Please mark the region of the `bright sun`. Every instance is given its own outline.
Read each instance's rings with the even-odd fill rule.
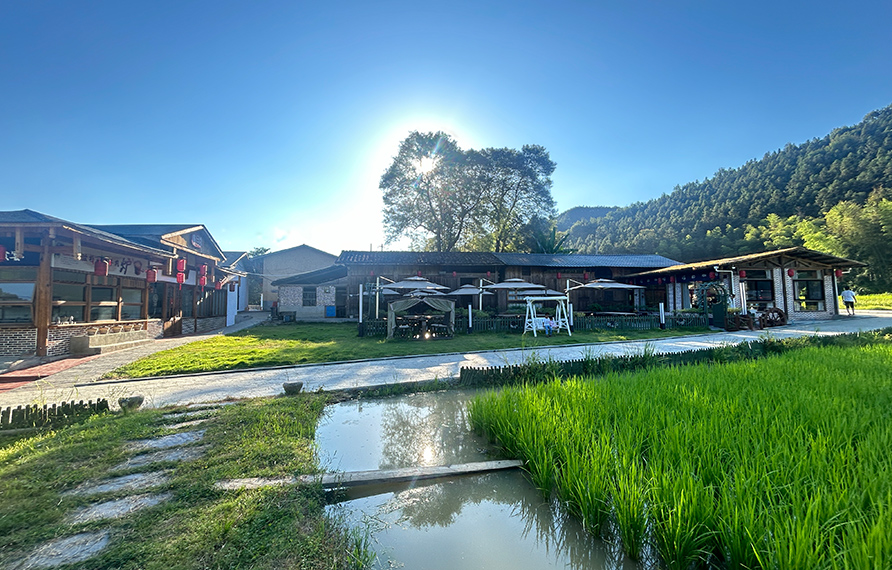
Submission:
[[[432,171],[436,166],[437,162],[437,158],[433,157],[424,157],[420,159],[417,169],[418,168],[419,173],[426,174]]]

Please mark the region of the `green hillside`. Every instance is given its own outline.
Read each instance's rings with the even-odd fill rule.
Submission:
[[[892,236],[892,106],[868,114],[858,125],[836,129],[825,137],[775,151],[735,169],[721,169],[711,178],[677,187],[669,195],[617,209],[575,208],[564,213],[565,219],[581,218],[570,227],[569,246],[585,253],[656,253],[684,261],[722,257],[792,245],[801,245],[870,263],[871,267],[850,277],[851,283],[869,291],[892,290],[892,273],[887,252]]]

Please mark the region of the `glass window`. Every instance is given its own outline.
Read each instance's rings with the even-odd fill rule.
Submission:
[[[192,287],[184,287],[182,290],[181,300],[182,298],[182,317],[193,317],[193,295],[194,291]]]
[[[316,288],[312,287],[303,287],[303,301],[302,305],[306,307],[315,306],[317,305],[316,296]]]
[[[824,311],[824,289],[822,280],[799,280],[794,282],[794,291],[799,302],[799,311]],[[818,272],[798,272],[797,275],[805,273],[816,275]]]
[[[123,305],[121,311],[121,320],[137,320],[141,319],[142,311],[142,305]]]
[[[53,272],[53,281],[80,283],[86,283],[87,274],[73,271],[54,269]]]
[[[117,301],[115,288],[107,287],[94,287],[92,288],[91,299],[92,302],[115,302]]]
[[[68,305],[63,306],[54,306],[52,309],[52,322],[57,324],[62,323],[70,323],[74,322],[79,323],[84,321],[84,306]]]
[[[159,284],[157,283],[150,286],[148,304],[148,314],[149,318],[162,318],[163,314],[164,284]]]
[[[16,283],[0,282],[0,301],[25,301],[29,302],[33,300],[33,296],[35,287],[35,283]]]
[[[54,283],[53,288],[52,301],[60,301],[85,302],[85,286],[77,285]]]
[[[796,270],[796,279],[819,279],[820,277],[819,272],[815,270]]]
[[[751,281],[747,280],[746,285],[747,301],[764,301],[773,299],[773,285],[772,281]]]
[[[122,289],[122,297],[123,303],[134,304],[142,304],[142,289],[126,289]]]
[[[32,321],[30,305],[0,305],[0,323],[31,323]]]
[[[115,320],[116,318],[117,307],[111,306],[93,306],[90,310],[90,321]]]
[[[0,281],[37,281],[37,268],[29,267],[2,267],[0,270]]]
[[[756,270],[746,269],[746,279],[748,280],[752,279],[756,280],[761,279],[770,279],[770,277],[767,270]]]

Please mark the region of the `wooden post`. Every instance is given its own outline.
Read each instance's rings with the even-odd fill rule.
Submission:
[[[51,255],[49,251],[49,240],[44,238],[37,278],[34,303],[35,309],[34,322],[37,329],[37,338],[36,355],[46,357],[48,345],[48,329],[50,325],[52,308],[52,286]]]

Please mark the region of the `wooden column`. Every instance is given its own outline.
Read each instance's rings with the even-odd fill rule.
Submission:
[[[35,290],[34,308],[35,307],[34,321],[37,328],[37,343],[36,352],[38,356],[46,356],[48,344],[48,330],[51,322],[52,288],[51,254],[49,250],[48,238],[42,240],[43,245]]]

